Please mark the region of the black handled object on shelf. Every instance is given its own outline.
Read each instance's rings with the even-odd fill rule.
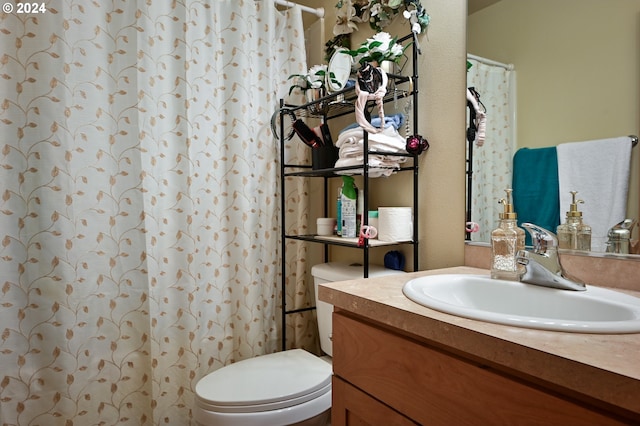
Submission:
[[[323,142],[314,131],[310,128],[300,119],[296,119],[292,126],[295,132],[305,144],[313,148],[318,148],[324,146]]]
[[[324,146],[333,146],[333,142],[329,127],[326,123],[323,123],[319,126],[323,141]]]

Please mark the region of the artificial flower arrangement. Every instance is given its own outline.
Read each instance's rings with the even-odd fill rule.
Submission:
[[[397,62],[403,55],[405,50],[409,45],[403,46],[396,42],[397,38],[392,38],[387,32],[378,32],[372,37],[363,42],[357,50],[343,50],[342,52],[353,57],[355,62],[361,64],[376,62],[379,66],[384,61],[388,61]]]
[[[373,0],[369,1],[370,15],[369,23],[371,28],[379,31],[383,28],[390,24],[399,12],[402,5],[406,8],[402,15],[409,20],[411,15],[415,13],[416,22],[412,22],[412,32],[419,33],[427,27],[430,21],[430,17],[424,8],[421,4],[420,0]]]
[[[292,85],[289,90],[289,95],[297,88],[301,90],[303,93],[310,89],[326,89],[327,72],[331,82],[339,87],[342,85],[335,77],[334,72],[328,72],[328,66],[325,64],[313,65],[308,71],[307,74],[294,74],[289,76],[288,79],[297,79],[295,84]]]
[[[363,22],[369,22],[370,27],[376,31],[380,31],[391,23],[400,12],[404,5],[403,17],[411,21],[413,32],[420,33],[428,27],[430,21],[430,17],[425,8],[421,4],[421,0],[339,0],[335,7],[338,9],[337,17],[337,21],[333,31],[335,36],[351,33],[357,30],[357,24]]]

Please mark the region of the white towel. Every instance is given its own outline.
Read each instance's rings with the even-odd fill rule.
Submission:
[[[375,134],[369,133],[368,138],[368,145],[370,150],[374,149],[384,151],[397,153],[399,152],[406,153],[406,140],[401,136],[395,128],[389,126],[379,133]],[[363,130],[360,128],[353,128],[340,133],[334,146],[340,148],[344,145],[354,145],[359,146],[361,151],[363,148]]]
[[[369,155],[369,176],[373,178],[378,177],[387,177],[392,175],[400,167],[397,161],[393,159],[388,159],[388,157],[376,155]],[[362,165],[364,161],[364,157],[363,155],[345,158],[340,158],[336,161],[335,168],[357,166]],[[351,169],[342,171],[338,170],[336,174],[348,175],[363,174],[363,168]]]
[[[359,146],[350,144],[343,144],[339,149],[339,159],[353,158],[355,157],[363,160],[364,156],[363,152],[362,145]],[[404,163],[407,159],[407,157],[401,156],[397,156],[374,154],[368,155],[371,157],[375,155],[380,158],[383,158],[396,163]],[[378,150],[384,152],[395,152],[384,149],[386,148],[373,145],[369,148],[372,150]]]
[[[364,146],[363,129],[358,127],[342,131],[334,145],[339,148],[339,158],[335,165],[336,168],[362,165],[364,161],[364,155],[363,150]],[[392,153],[406,153],[406,141],[393,126],[389,126],[379,133],[369,133],[368,138],[368,147],[370,151],[378,151]],[[389,176],[400,168],[400,164],[406,161],[408,157],[374,154],[369,154],[369,177],[376,177]],[[335,172],[338,174],[351,175],[363,173],[363,168]]]
[[[583,222],[592,227],[592,250],[604,252],[606,248],[607,234],[610,228],[626,218],[627,199],[630,170],[630,162],[632,145],[629,137],[615,138],[582,142],[564,143],[557,146],[561,220],[564,224],[571,200],[570,191],[578,191],[577,198],[585,201],[578,206],[583,213]]]

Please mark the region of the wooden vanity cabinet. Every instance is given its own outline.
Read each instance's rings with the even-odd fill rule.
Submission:
[[[470,360],[379,326],[338,308],[333,316],[333,389],[332,426],[425,425],[459,426],[466,425],[620,425],[633,423],[608,412],[563,395],[557,390],[551,391]]]

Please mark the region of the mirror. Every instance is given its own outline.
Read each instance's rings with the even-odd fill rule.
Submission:
[[[344,89],[351,73],[352,57],[341,52],[349,50],[344,48],[338,48],[333,54],[329,62],[326,83],[329,90],[331,92],[339,91]]]
[[[467,35],[467,50],[469,54],[514,66],[516,91],[514,133],[514,143],[507,157],[509,162],[518,148],[537,148],[555,146],[561,143],[600,139],[639,134],[640,124],[640,3],[636,0],[535,0],[468,0]],[[627,217],[640,218],[640,145],[632,149]],[[496,156],[506,154],[493,152],[489,140],[482,147],[474,148],[474,155]],[[500,185],[499,192],[511,184],[511,177],[500,177],[494,185]],[[495,106],[484,102],[481,87],[476,87],[489,115],[496,112]],[[497,211],[488,227],[493,229],[497,222]],[[470,240],[489,242],[488,238],[474,240],[473,233]],[[497,199],[489,199],[486,203],[495,203],[498,209]],[[632,238],[637,239],[640,232],[636,229]],[[566,214],[563,210],[560,214],[562,223]]]

